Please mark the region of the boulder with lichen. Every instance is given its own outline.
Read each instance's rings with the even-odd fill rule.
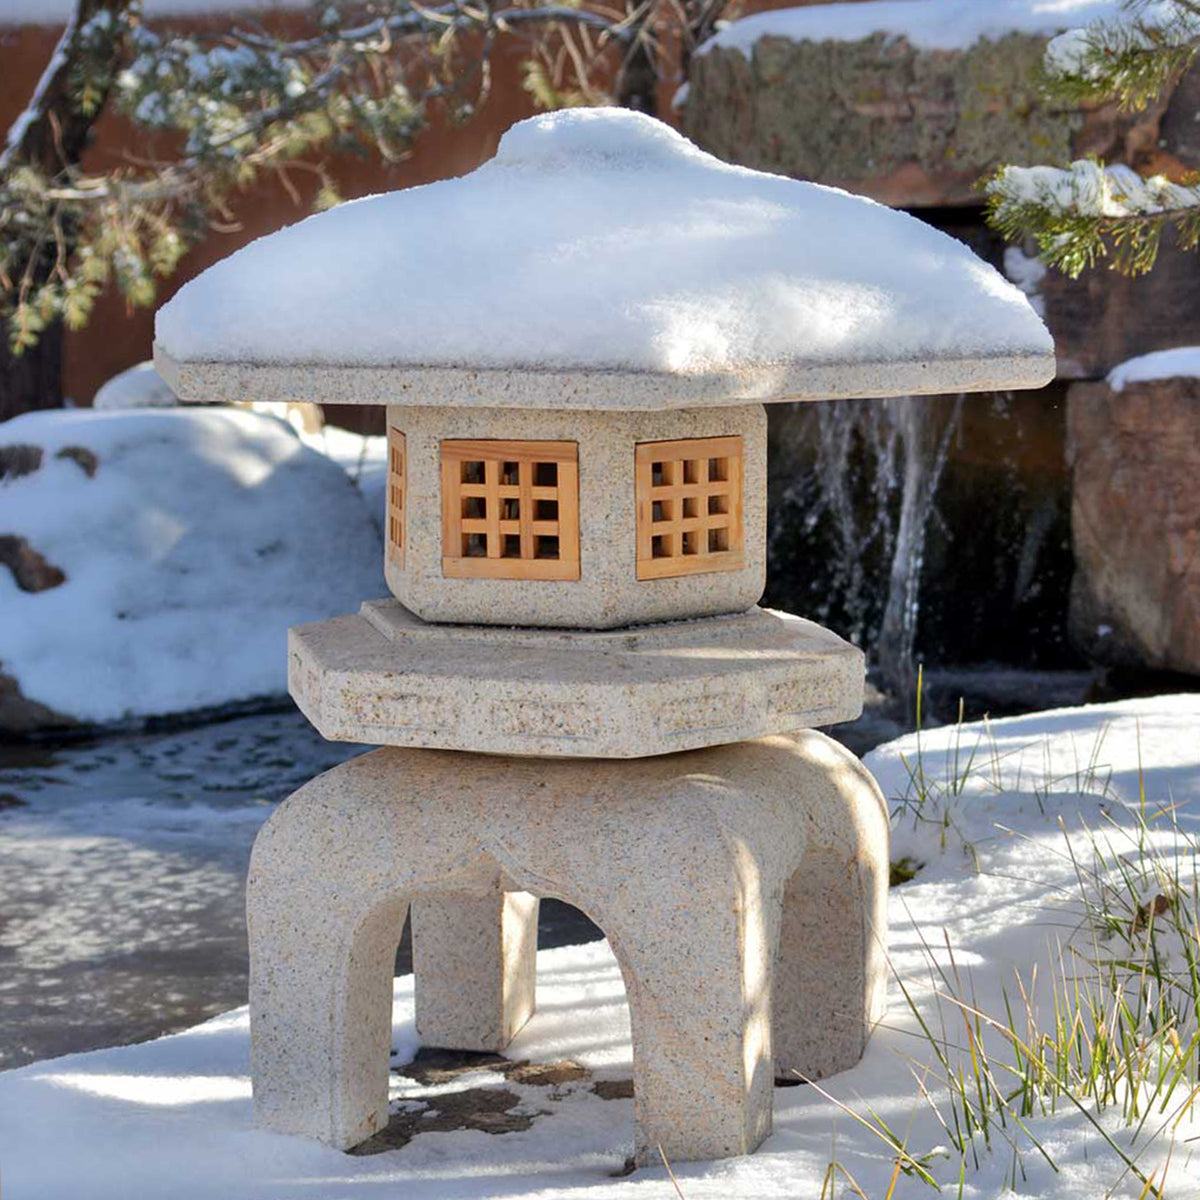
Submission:
[[[1166,100],[1137,113],[1121,112],[1116,105],[1075,106],[1047,98],[1038,87],[1038,71],[1048,38],[1030,33],[1014,32],[958,49],[924,48],[893,34],[877,33],[858,40],[799,40],[767,33],[746,50],[716,44],[693,58],[680,123],[688,136],[718,157],[750,167],[842,187],[904,208],[980,203],[978,180],[1005,162],[1054,163],[1091,154],[1126,162],[1159,152],[1159,127]]]

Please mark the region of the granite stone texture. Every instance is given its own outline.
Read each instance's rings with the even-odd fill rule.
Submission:
[[[487,892],[435,893],[412,902],[411,913],[417,1031],[424,1045],[475,1051],[502,1051],[534,1012],[539,899],[524,892],[505,892],[497,889]]]
[[[745,611],[758,601],[765,585],[766,497],[766,414],[761,405],[650,413],[629,413],[411,408],[391,405],[387,424],[403,433],[406,441],[407,491],[404,563],[384,563],[389,589],[409,609],[427,621],[551,627],[611,628],[637,623]],[[480,439],[569,441],[578,445],[580,577],[576,580],[476,578],[446,577],[443,573],[441,439]],[[639,442],[732,436],[743,438],[744,567],[671,578],[637,579],[635,447]]]
[[[674,374],[643,371],[517,369],[396,365],[392,367],[178,361],[156,344],[154,351],[155,367],[183,402],[209,403],[246,400],[357,404],[607,411],[658,411],[671,409],[720,407],[750,402],[764,403],[1039,388],[1054,379],[1054,355],[999,355],[979,358],[948,357],[895,361],[818,364],[792,364],[705,373]]]
[[[857,1062],[884,1004],[888,818],[879,788],[851,754],[819,733],[807,733],[628,762],[543,760],[384,748],[343,764],[301,788],[272,815],[255,842],[248,883],[252,1065],[257,1120],[267,1128],[348,1149],[387,1125],[392,965],[406,909],[415,903],[414,951],[418,985],[443,998],[456,981],[462,991],[448,1036],[482,1045],[496,1037],[496,977],[522,979],[535,909],[526,899],[502,911],[499,893],[556,896],[586,911],[604,931],[621,966],[632,1021],[636,1161],[711,1159],[751,1152],[770,1131],[773,1082],[778,1070],[819,1077]],[[463,964],[459,942],[485,945],[482,961]],[[502,1023],[512,1029],[521,1017],[521,983]],[[451,964],[435,977],[432,959]],[[483,984],[475,1010],[470,990]]]
[[[863,652],[817,624],[786,614],[757,609],[743,614],[601,632],[434,625],[420,621],[393,600],[364,603],[362,613],[297,627],[289,631],[289,691],[304,714],[327,739],[362,743],[544,756],[631,758],[674,752],[853,720],[861,713],[865,670]]]

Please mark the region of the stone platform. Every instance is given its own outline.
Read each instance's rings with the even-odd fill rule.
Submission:
[[[635,758],[701,748],[853,720],[861,714],[865,670],[862,652],[823,627],[795,616],[756,608],[742,614],[610,631],[590,631],[438,625],[423,622],[393,600],[365,602],[360,613],[293,628],[289,635],[289,691],[307,718],[327,739],[386,745],[557,757]]]

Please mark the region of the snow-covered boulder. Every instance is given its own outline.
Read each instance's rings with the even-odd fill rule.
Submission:
[[[116,374],[104,383],[96,392],[92,403],[94,408],[100,410],[122,410],[134,408],[158,408],[178,406],[179,401],[175,393],[157,371],[152,361],[144,361]]]
[[[903,208],[978,204],[977,180],[1003,162],[1057,163],[1094,154],[1110,161],[1132,161],[1150,145],[1173,155],[1174,146],[1159,144],[1160,121],[1172,92],[1139,112],[1118,112],[1114,106],[1074,106],[1046,97],[1037,82],[1048,40],[1066,29],[1119,15],[1122,0],[869,0],[865,3],[810,3],[800,7],[760,11],[728,23],[698,48],[690,63],[688,89],[681,106],[682,128],[689,138],[718,157],[759,169],[838,186]]]
[[[356,609],[363,598],[384,593],[381,539],[361,494],[338,464],[307,446],[278,419],[240,410],[216,408],[199,410],[57,411],[27,414],[0,425],[0,733],[62,725],[124,722],[281,696],[286,692],[286,627]]]

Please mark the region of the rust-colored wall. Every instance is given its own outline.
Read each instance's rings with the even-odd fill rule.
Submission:
[[[407,160],[391,166],[378,158],[343,157],[332,160],[340,190],[347,199],[463,174],[493,155],[501,133],[511,124],[534,111],[529,96],[521,89],[515,53],[496,62],[492,96],[480,116],[466,126],[450,128],[439,121],[418,137]],[[86,329],[66,335],[64,349],[64,393],[80,403],[90,403],[96,389],[116,372],[150,356],[153,330],[153,310],[129,309],[119,295],[109,291],[99,302]],[[190,278],[245,243],[309,214],[315,185],[306,172],[291,176],[303,199],[298,206],[277,181],[265,181],[238,198],[235,207],[238,228],[232,232],[213,232],[183,259],[179,270],[160,285],[158,303],[165,301]],[[6,130],[25,105],[57,41],[61,29],[47,26],[0,29],[0,130]],[[97,167],[118,161],[131,143],[129,124],[116,117],[103,118],[88,163]],[[274,30],[306,29],[303,14],[278,12],[256,16]],[[219,27],[228,22],[198,19],[155,23],[193,29],[202,24]]]

